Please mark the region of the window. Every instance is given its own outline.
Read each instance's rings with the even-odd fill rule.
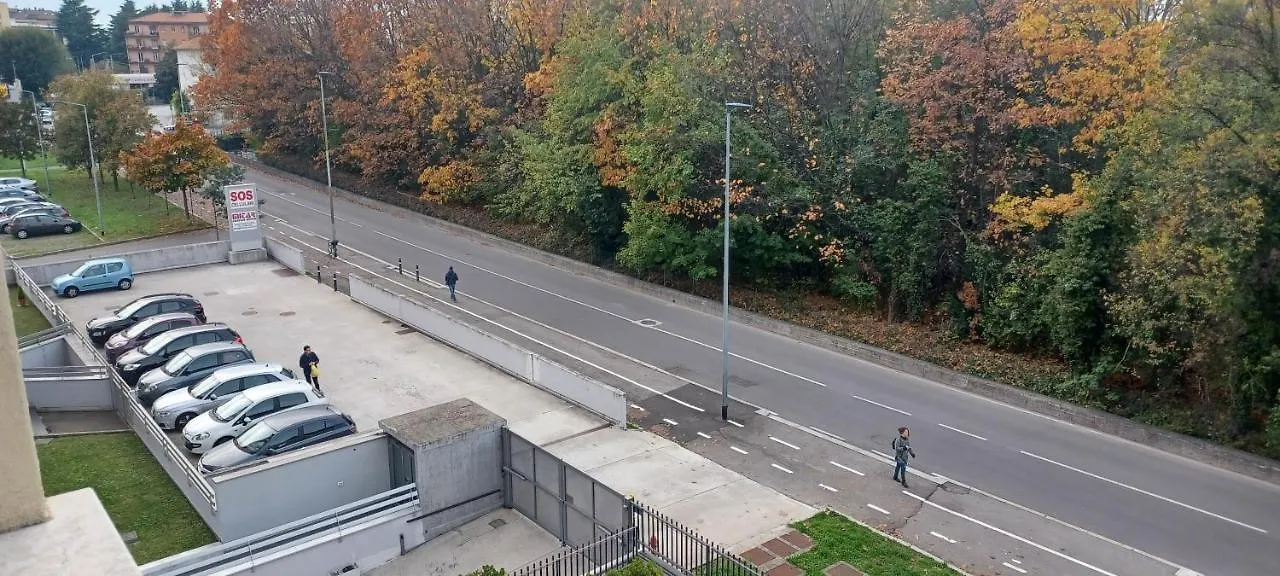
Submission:
[[[277,433],[267,445],[268,449],[281,449],[291,444],[300,439],[299,426],[294,426]]]
[[[277,381],[274,375],[266,374],[261,374],[248,377],[243,379],[243,388],[246,389]]]
[[[104,275],[106,272],[106,268],[102,265],[94,265],[85,270],[81,277],[92,277]]]
[[[305,394],[301,393],[289,393],[278,398],[279,406],[281,410],[282,410],[307,403],[307,398]]]
[[[218,335],[215,331],[199,332],[195,336],[195,344],[201,344],[212,343],[220,341]]]
[[[260,402],[252,408],[245,415],[251,419],[255,419],[277,411],[274,405],[275,399],[268,399]]]
[[[141,335],[142,337],[149,338],[154,336],[167,330],[171,327],[169,322],[159,322],[146,329]]]
[[[235,350],[221,353],[222,363],[227,364],[240,361],[248,357],[244,351]]]
[[[243,379],[233,379],[217,386],[213,393],[220,397],[240,391],[241,387],[240,385],[243,381]]]
[[[182,303],[178,301],[165,301],[160,303],[160,307],[159,309],[160,313],[166,313],[177,312],[182,309]]]
[[[212,368],[218,365],[218,354],[207,354],[190,363],[185,372],[187,373],[191,373]]]
[[[318,418],[314,420],[302,423],[299,427],[301,435],[301,439],[305,440],[320,436],[326,429],[326,418]]]
[[[113,274],[121,271],[123,267],[123,263],[115,262],[117,263],[111,263],[106,266],[107,273]]]
[[[130,316],[141,318],[155,315],[159,307],[157,303],[150,303],[140,308]]]

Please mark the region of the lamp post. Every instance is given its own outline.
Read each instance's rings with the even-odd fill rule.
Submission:
[[[723,204],[723,258],[722,291],[723,312],[722,325],[722,349],[723,359],[721,413],[723,421],[728,419],[730,368],[729,325],[730,309],[729,292],[730,252],[730,211],[731,175],[730,167],[731,157],[731,125],[732,111],[736,108],[752,108],[749,104],[733,102],[725,102],[725,184]]]
[[[106,54],[108,53],[104,51],[105,52],[100,52],[92,54],[90,58],[90,62],[89,66],[91,70],[95,69],[96,63],[96,56]]]
[[[322,112],[322,125],[324,133],[324,140],[326,167],[327,186],[329,197],[330,218],[331,222],[331,244],[336,246],[337,237],[336,230],[336,220],[334,194],[332,184],[330,154],[327,124],[327,112],[325,98],[325,90],[324,77],[333,73],[321,71],[317,75],[319,80],[320,92],[320,101]]]
[[[23,90],[24,93],[31,95],[32,101],[34,118],[36,125],[38,140],[38,144],[41,148],[43,165],[46,178],[46,192],[51,195],[52,193],[51,182],[49,174],[47,159],[47,149],[43,137],[43,131],[36,100],[36,95],[33,91],[27,90]]]
[[[90,164],[89,169],[94,186],[95,198],[98,216],[99,228],[99,233],[104,233],[103,217],[99,185],[96,172],[96,161],[94,157],[92,140],[91,127],[87,113],[87,105],[68,101],[51,101],[55,104],[67,104],[81,107],[83,112],[86,128],[86,136],[88,147]]]
[[[180,107],[179,114],[186,117],[186,106],[182,83],[181,67],[192,65],[189,63],[178,63],[176,67],[179,67],[179,81],[178,92],[180,103]]]

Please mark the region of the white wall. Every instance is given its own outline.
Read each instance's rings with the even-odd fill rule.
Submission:
[[[259,557],[255,557],[253,561],[221,566],[218,575],[225,576],[244,574],[268,576],[324,575],[354,563],[357,568],[351,574],[359,574],[395,559],[402,553],[401,544],[407,550],[424,543],[421,521],[406,522],[416,511],[402,515],[344,528],[341,536],[335,533]]]
[[[228,247],[226,241],[216,241],[125,253],[112,256],[125,258],[133,268],[136,274],[226,262],[228,258]],[[71,272],[83,264],[86,258],[79,258],[60,262],[43,264],[22,265],[22,269],[39,285],[46,286],[59,275]]]

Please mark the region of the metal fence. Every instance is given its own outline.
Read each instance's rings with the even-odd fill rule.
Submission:
[[[63,326],[71,321],[61,309],[50,298],[32,278],[17,264],[11,264],[16,283],[31,302],[35,304],[52,326]]]
[[[53,338],[69,333],[72,326],[68,323],[63,323],[41,331],[18,338],[18,346],[20,350],[29,346],[42,343]]]
[[[762,574],[758,568],[689,528],[634,500],[629,503],[638,541],[644,554],[657,560],[664,569],[672,573],[702,576],[758,576]]]
[[[641,551],[638,545],[637,529],[633,526],[612,534],[606,535],[595,540],[575,547],[563,549],[511,572],[509,576],[578,576],[599,574],[627,563]]]
[[[69,366],[22,368],[23,381],[53,381],[83,379],[98,380],[110,377],[110,371],[106,366]]]

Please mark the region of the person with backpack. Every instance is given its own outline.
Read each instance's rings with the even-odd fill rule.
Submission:
[[[456,293],[456,285],[458,281],[458,276],[451,265],[445,276],[445,283],[449,290],[451,299],[453,302],[457,302]]]
[[[908,457],[912,458],[917,457],[910,445],[909,436],[910,433],[908,427],[900,427],[898,430],[898,436],[892,441],[892,446],[895,462],[893,480],[901,483],[904,488],[908,487],[906,476]]]

